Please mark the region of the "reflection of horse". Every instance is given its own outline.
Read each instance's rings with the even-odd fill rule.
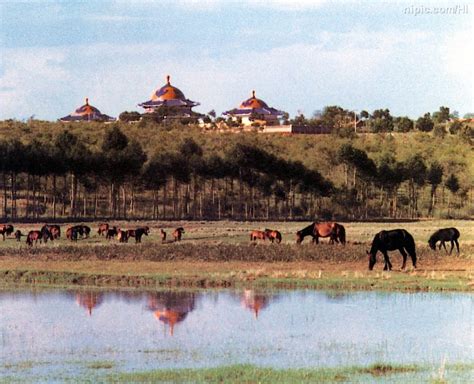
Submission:
[[[107,223],[101,223],[100,225],[99,223],[98,232],[99,236],[101,236],[106,235],[109,228],[109,224]]]
[[[182,227],[178,227],[180,228],[176,228],[173,232],[174,241],[180,241],[182,237],[182,234],[185,233],[184,228]]]
[[[281,243],[282,239],[282,236],[280,232],[276,230],[266,229],[264,230],[266,237],[273,243],[275,240],[277,243]]]
[[[252,241],[256,241],[257,239],[264,240],[265,242],[266,237],[266,233],[263,231],[257,230],[253,230],[250,234],[250,240]]]
[[[403,257],[403,262],[401,268],[404,269],[406,264],[407,257],[407,253],[411,256],[413,267],[416,268],[416,256],[415,243],[412,235],[404,229],[396,229],[387,231],[384,230],[376,234],[372,242],[371,250],[366,253],[369,255],[369,270],[372,270],[376,262],[376,254],[379,250],[384,256],[384,262],[385,260],[384,270],[391,270],[392,266],[388,256],[387,251],[399,250]]]
[[[430,238],[428,242],[431,249],[436,250],[436,243],[440,240],[439,249],[443,246],[447,254],[447,250],[445,245],[445,241],[451,241],[451,248],[449,254],[451,254],[455,243],[456,245],[458,255],[459,253],[459,246],[458,239],[460,236],[460,232],[456,228],[452,227],[450,228],[446,228],[440,229],[433,233]]]
[[[346,242],[345,233],[345,229],[342,225],[335,222],[315,222],[310,225],[304,228],[296,233],[296,239],[298,244],[302,242],[306,236],[312,236],[314,242],[319,243],[319,237],[330,237],[330,243],[339,242],[344,245]]]

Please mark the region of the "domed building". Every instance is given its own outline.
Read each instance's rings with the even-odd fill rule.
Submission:
[[[85,104],[78,108],[72,113],[66,116],[59,119],[59,121],[63,122],[84,121],[97,121],[106,122],[115,121],[116,119],[100,112],[97,108],[89,104],[89,100],[87,97],[85,100]]]
[[[161,108],[170,117],[197,117],[201,116],[192,110],[193,107],[200,105],[200,103],[187,99],[181,90],[171,85],[170,80],[169,74],[166,79],[166,84],[152,93],[151,99],[137,105],[145,109],[145,113],[159,113]]]
[[[279,125],[280,123],[279,119],[284,113],[284,112],[268,106],[263,100],[256,98],[255,91],[252,91],[252,97],[242,102],[239,107],[225,112],[222,115],[230,117],[235,121],[239,121],[244,126],[249,126],[254,123],[258,123],[261,125]]]

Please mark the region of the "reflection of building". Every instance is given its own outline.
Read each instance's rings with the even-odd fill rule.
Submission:
[[[260,293],[258,293],[253,290],[244,290],[241,300],[241,303],[243,307],[248,309],[254,312],[256,319],[260,311],[268,306],[270,302],[270,296]]]
[[[194,311],[195,301],[195,294],[188,292],[158,292],[148,296],[148,309],[154,312],[154,316],[168,327],[169,325],[170,335],[173,335],[175,325],[185,320],[189,312]]]
[[[76,293],[76,300],[77,304],[86,309],[89,315],[91,316],[92,314],[92,310],[97,307],[102,303],[103,299],[103,295],[102,293],[90,291],[91,292],[85,291],[87,292],[80,292]]]
[[[102,121],[106,122],[115,120],[115,118],[109,116],[101,113],[96,107],[90,105],[87,97],[85,100],[85,104],[75,110],[74,112],[67,116],[58,119],[63,122],[84,121]]]
[[[269,106],[262,100],[255,97],[255,91],[252,91],[252,97],[242,102],[239,107],[225,112],[222,115],[230,117],[235,121],[241,121],[243,126],[249,126],[255,123],[262,126],[271,125],[280,125],[279,118],[285,113]]]
[[[182,91],[170,84],[170,76],[167,76],[167,82],[165,85],[153,92],[151,99],[138,105],[145,109],[145,113],[150,113],[159,112],[164,109],[163,114],[170,116],[181,117],[190,117],[196,115],[196,113],[192,111],[192,108],[199,105],[199,103],[186,99]]]

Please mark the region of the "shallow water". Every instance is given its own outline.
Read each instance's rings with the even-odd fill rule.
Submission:
[[[473,361],[474,351],[473,295],[468,293],[378,293],[374,292],[336,293],[316,291],[286,291],[269,292],[249,290],[230,291],[168,292],[136,292],[82,291],[0,292],[0,377],[47,377],[52,374],[57,378],[81,375],[91,369],[111,368],[115,371],[138,371],[163,368],[200,367],[245,363],[281,368],[368,365],[378,362],[402,364],[431,364],[438,367],[443,360],[449,363],[468,363]]]

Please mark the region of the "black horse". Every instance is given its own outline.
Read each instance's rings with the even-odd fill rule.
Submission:
[[[396,229],[394,230],[382,231],[376,234],[372,242],[371,250],[366,253],[369,255],[369,270],[372,270],[376,262],[376,254],[379,250],[384,256],[384,262],[385,260],[384,270],[392,270],[392,265],[386,251],[399,250],[403,257],[403,262],[401,268],[404,269],[406,264],[407,257],[407,253],[411,256],[413,267],[416,268],[416,258],[415,243],[412,235],[404,229]]]
[[[428,241],[430,248],[434,250],[436,249],[436,243],[440,240],[439,249],[443,246],[447,254],[447,249],[445,245],[445,241],[451,241],[451,248],[449,254],[451,254],[455,243],[457,250],[458,255],[459,253],[459,246],[458,239],[460,236],[460,232],[456,228],[452,227],[450,228],[444,228],[438,230],[432,234]]]

